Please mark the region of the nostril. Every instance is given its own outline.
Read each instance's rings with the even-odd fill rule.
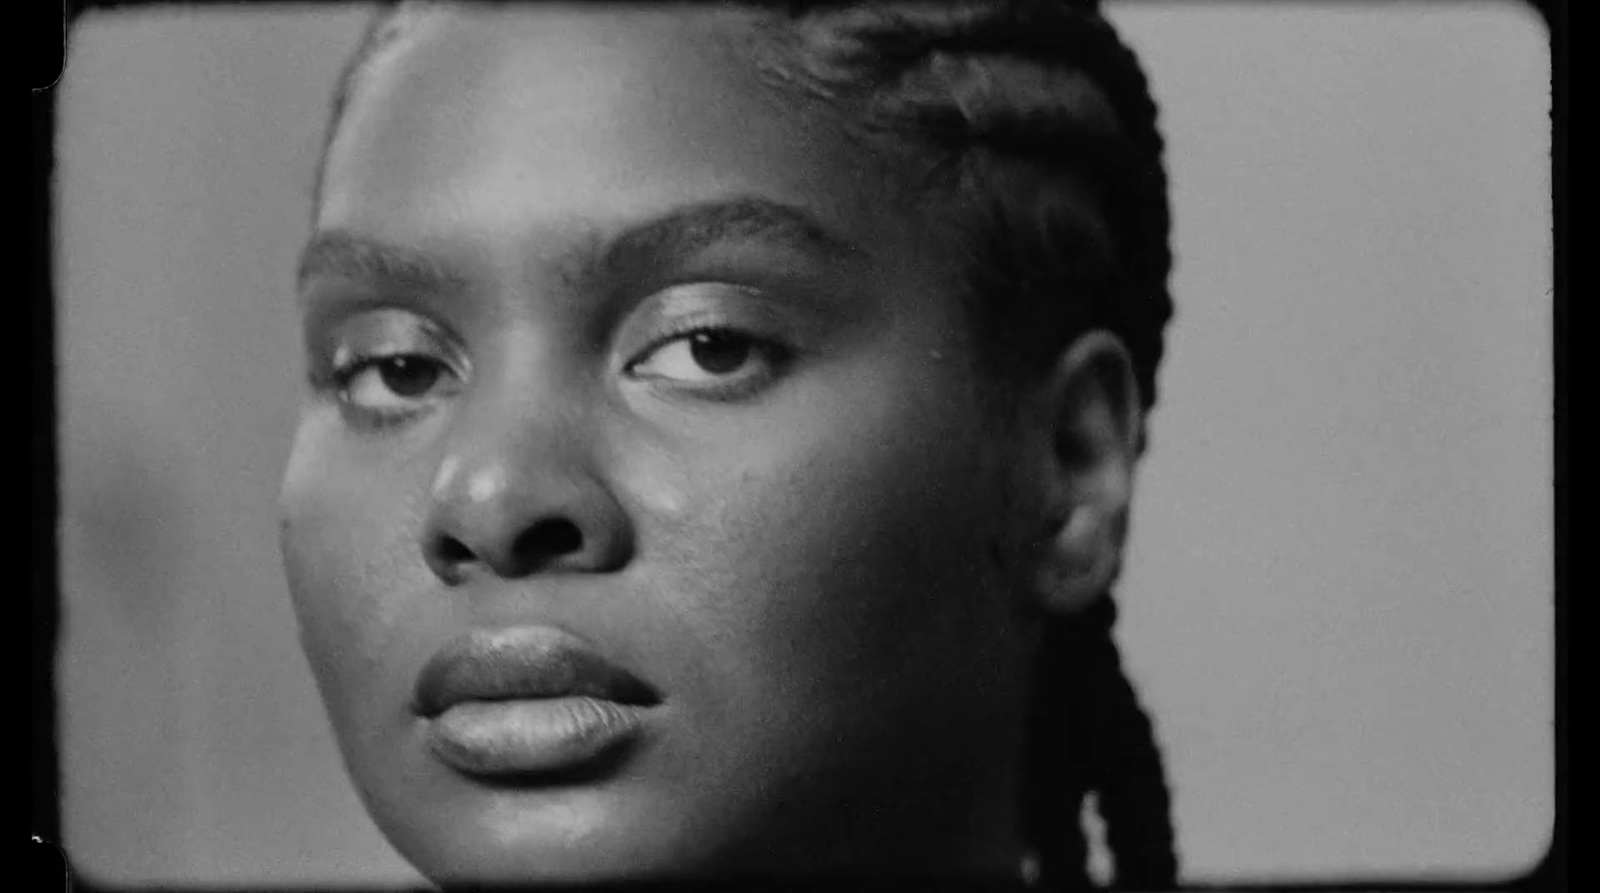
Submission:
[[[551,518],[536,522],[518,536],[514,548],[520,564],[527,566],[541,566],[551,561],[580,551],[583,546],[583,533],[575,523],[566,518]]]
[[[546,571],[609,569],[601,566],[611,553],[598,551],[590,554],[588,550],[602,545],[603,541],[591,542],[583,530],[575,521],[557,516],[544,519],[522,527],[515,536],[487,534],[477,537],[442,534],[434,536],[425,551],[427,563],[440,579],[453,584],[463,580],[469,568],[476,566],[508,579]]]
[[[437,556],[445,565],[454,566],[471,561],[474,557],[472,550],[459,540],[453,537],[443,537],[439,542],[437,548]]]

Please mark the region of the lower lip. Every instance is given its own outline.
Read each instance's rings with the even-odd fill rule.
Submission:
[[[643,708],[590,697],[564,697],[560,698],[461,702],[428,721],[426,741],[433,754],[444,763],[468,775],[522,775],[579,769],[596,761],[636,738],[642,730]]]

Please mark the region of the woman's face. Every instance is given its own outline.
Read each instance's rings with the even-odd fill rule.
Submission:
[[[283,546],[302,637],[352,776],[376,821],[403,854],[434,878],[539,879],[695,871],[982,863],[1008,840],[1028,636],[992,554],[1002,521],[1004,454],[971,374],[965,321],[946,266],[907,215],[886,161],[849,138],[824,111],[804,111],[763,82],[736,47],[740,12],[532,8],[423,13],[365,69],[331,151],[300,291],[312,383],[283,485]]]

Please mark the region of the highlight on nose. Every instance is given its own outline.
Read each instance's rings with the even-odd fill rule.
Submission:
[[[631,559],[633,540],[631,521],[604,479],[567,449],[558,449],[532,428],[518,427],[514,435],[494,425],[473,429],[442,459],[429,494],[430,506],[418,544],[428,565],[439,579],[453,585],[477,573],[512,579],[540,573],[600,573],[619,569]]]
[[[439,579],[454,585],[476,572],[511,579],[542,573],[596,573],[616,570],[629,561],[632,540],[628,517],[602,482],[588,474],[533,461],[529,456],[495,457],[490,461],[450,461],[433,489],[433,504],[418,543],[427,563]]]

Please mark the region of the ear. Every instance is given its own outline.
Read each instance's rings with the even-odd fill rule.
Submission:
[[[1141,401],[1128,350],[1117,337],[1098,329],[1076,339],[1060,357],[1037,393],[1034,408],[1036,485],[1042,488],[1039,517],[1044,529],[1036,532],[1037,551],[1031,556],[1030,601],[1050,613],[1076,613],[1106,594],[1120,571],[1135,469],[1142,437]]]

